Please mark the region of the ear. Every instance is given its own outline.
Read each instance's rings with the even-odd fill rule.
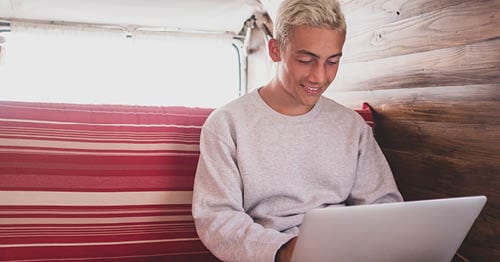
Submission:
[[[272,38],[273,39],[270,39],[268,43],[268,47],[269,55],[273,62],[277,62],[281,61],[281,57],[279,45],[276,39]]]

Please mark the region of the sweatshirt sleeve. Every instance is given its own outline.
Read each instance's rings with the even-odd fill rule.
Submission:
[[[200,238],[205,245],[215,256],[224,261],[273,261],[277,250],[294,235],[282,233],[274,229],[266,228],[254,222],[252,218],[245,212],[243,205],[243,186],[237,164],[235,152],[235,143],[229,140],[225,140],[209,129],[204,127],[201,134],[200,145],[200,156],[196,173],[193,192],[192,212],[197,232]]]
[[[375,139],[372,130],[368,125],[364,125],[359,142],[358,161],[356,171],[356,178],[354,186],[349,197],[346,202],[348,205],[371,204],[376,203],[397,202],[404,201],[397,187],[392,173],[387,161]]]

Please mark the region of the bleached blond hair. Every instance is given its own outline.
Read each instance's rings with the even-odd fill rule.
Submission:
[[[337,0],[284,0],[280,5],[278,10],[277,17],[274,28],[274,37],[283,51],[286,46],[288,37],[292,27],[298,25],[306,25],[315,27],[319,27],[346,32],[346,22],[340,6]]]

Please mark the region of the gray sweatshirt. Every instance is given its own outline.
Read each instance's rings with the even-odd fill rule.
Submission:
[[[200,145],[200,156],[194,186],[192,211],[198,235],[202,241],[213,254],[224,261],[273,261],[279,247],[298,234],[304,213],[312,209],[325,207],[403,201],[388,164],[374,138],[371,129],[359,114],[323,96],[310,112],[299,116],[285,116],[268,107],[256,90],[216,110],[210,115],[202,129]]]

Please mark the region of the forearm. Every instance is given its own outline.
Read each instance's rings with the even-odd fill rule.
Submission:
[[[246,214],[232,211],[223,211],[201,217],[195,218],[196,227],[200,238],[210,251],[220,259],[224,261],[273,261],[277,250],[293,236],[279,232],[273,229],[265,228],[258,224],[254,223],[250,217]]]
[[[291,261],[291,260],[296,242],[297,241],[297,237],[294,237],[280,247],[277,252],[275,259],[276,262],[287,262]]]

